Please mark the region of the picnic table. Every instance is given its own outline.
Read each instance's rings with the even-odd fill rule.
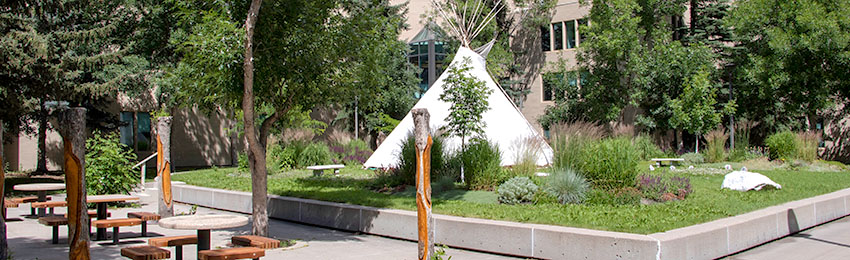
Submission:
[[[249,223],[248,217],[233,215],[187,215],[185,216],[178,216],[160,219],[159,224],[162,228],[189,230],[197,230],[198,245],[197,248],[198,252],[210,249],[210,232],[214,229],[223,229],[243,226]]]
[[[658,166],[661,166],[665,163],[663,162],[668,162],[671,166],[675,163],[680,163],[684,161],[684,159],[682,158],[652,158],[651,161],[656,162],[654,163]]]
[[[46,202],[46,195],[47,191],[64,190],[66,187],[64,183],[32,183],[28,184],[20,184],[13,186],[13,190],[24,191],[37,191],[37,202]],[[39,217],[43,217],[45,215],[46,209],[44,208],[39,208],[37,213]]]
[[[106,219],[108,214],[107,209],[107,203],[114,202],[122,202],[138,200],[140,199],[139,197],[120,194],[112,194],[108,195],[93,195],[86,198],[88,203],[96,203],[97,213],[97,219],[99,220]],[[106,240],[106,228],[98,228],[96,234],[96,240]]]
[[[331,165],[317,165],[305,167],[309,170],[313,170],[313,175],[317,177],[322,175],[324,170],[332,169],[334,170],[334,174],[338,174],[340,169],[344,168],[345,166],[341,164],[335,164]]]

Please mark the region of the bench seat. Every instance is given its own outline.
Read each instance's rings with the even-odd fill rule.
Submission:
[[[281,241],[276,239],[266,237],[251,235],[245,235],[241,236],[236,236],[232,237],[232,244],[242,246],[246,246],[259,248],[264,249],[272,249],[280,247]]]
[[[334,174],[338,174],[340,169],[344,168],[345,166],[341,164],[336,164],[332,165],[319,165],[309,166],[305,168],[313,171],[313,175],[319,177],[317,176],[321,176],[324,170],[332,169],[334,170]]]
[[[121,255],[128,258],[135,260],[145,260],[166,259],[170,259],[170,251],[168,250],[153,246],[147,245],[137,246],[122,248],[121,251]]]
[[[113,228],[113,243],[118,245],[119,239],[119,227],[126,226],[132,226],[139,225],[143,222],[141,219],[133,218],[125,218],[123,219],[111,219],[95,220],[91,222],[93,227],[100,228],[109,228],[109,227]]]
[[[97,216],[97,212],[95,211],[88,211],[87,213],[90,219],[91,218],[96,218]],[[111,212],[107,212],[107,217],[111,217]],[[64,215],[67,219],[68,215],[66,212]]]
[[[244,259],[258,259],[261,257],[265,256],[265,252],[263,249],[252,247],[240,247],[238,248],[230,248],[211,250],[205,250],[198,252],[198,258],[202,260],[221,260]]]
[[[147,243],[152,246],[162,247],[166,247],[175,246],[175,260],[182,260],[182,245],[198,244],[198,240],[197,235],[186,235],[184,236],[178,236],[162,237],[150,238]]]
[[[154,221],[161,219],[160,215],[154,213],[148,212],[128,212],[127,215],[128,218],[134,218],[141,219],[142,221],[141,226],[142,236],[145,237],[147,236],[147,221],[156,220]]]
[[[48,216],[44,217],[40,217],[38,220],[38,223],[52,227],[52,244],[58,244],[59,226],[68,225],[68,219],[64,217],[60,216]]]
[[[28,196],[26,197],[12,198],[6,201],[10,201],[13,202],[17,204],[29,203],[37,203],[38,201],[38,197],[36,196]],[[31,206],[31,215],[35,216],[36,215],[35,208]],[[45,197],[46,201],[49,201],[53,198],[49,196]]]

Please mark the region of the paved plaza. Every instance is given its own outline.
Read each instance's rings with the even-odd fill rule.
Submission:
[[[285,249],[266,250],[266,259],[417,259],[417,242],[340,231],[272,219],[270,223],[270,235],[282,239],[296,239],[296,245]],[[51,228],[37,223],[37,219],[29,217],[30,209],[28,204],[22,204],[17,208],[8,209],[7,233],[10,249],[15,260],[34,260],[68,259],[67,226],[60,227],[59,245],[50,244]],[[92,259],[122,259],[119,252],[121,247],[147,244],[147,237],[141,237],[141,226],[120,228],[120,245],[113,245],[111,239],[106,241],[92,241],[91,248]],[[132,208],[108,209],[113,218],[124,218],[128,212],[139,211],[156,212],[157,204],[156,200],[157,190],[149,190],[145,193],[138,194],[141,199],[141,208]],[[211,248],[227,247],[231,236],[250,233],[251,224],[237,228],[218,230],[213,230],[211,234]],[[449,249],[447,253],[454,259],[518,259],[509,257],[462,250]],[[179,230],[162,228],[151,220],[148,225],[148,236],[168,236],[197,234],[192,230]],[[205,208],[197,208],[197,214],[222,214],[245,215],[237,213],[228,212]],[[196,245],[184,246],[184,259],[195,259]],[[188,213],[191,209],[190,205],[176,203],[174,209],[176,213]],[[53,195],[53,200],[64,200],[64,195]],[[56,208],[56,214],[65,214],[65,208]],[[174,257],[174,247],[170,247],[172,258]]]

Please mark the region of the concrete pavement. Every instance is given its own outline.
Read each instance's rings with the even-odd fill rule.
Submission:
[[[328,229],[276,220],[270,220],[270,234],[278,239],[296,239],[296,245],[285,249],[266,250],[266,259],[417,259],[417,243],[408,241]],[[37,223],[37,219],[28,217],[30,211],[28,204],[23,204],[16,208],[8,209],[7,234],[9,247],[14,259],[68,259],[67,226],[60,227],[59,245],[50,244],[51,228]],[[121,243],[117,246],[111,244],[111,239],[106,241],[92,241],[90,251],[93,259],[120,259],[120,247],[146,244],[148,239],[140,236],[140,227],[121,227]],[[128,212],[137,211],[157,212],[157,191],[149,189],[146,193],[141,193],[141,208],[131,208],[109,209],[113,218],[124,218]],[[250,234],[251,223],[243,227],[211,231],[211,248],[228,247],[229,238],[235,235]],[[510,257],[463,250],[449,249],[446,254],[456,259],[478,259],[485,260],[508,259],[518,259]],[[154,222],[148,222],[148,236],[167,236],[195,234],[195,231],[166,229],[159,226]],[[195,259],[196,245],[184,246],[184,259]],[[197,214],[239,214],[206,208],[197,208]],[[191,205],[175,204],[175,213],[188,213],[191,209]],[[65,208],[56,208],[56,214],[65,214]],[[63,195],[53,195],[54,200],[64,200]],[[172,256],[174,258],[174,248],[171,246]]]
[[[744,260],[767,259],[771,260],[790,259],[798,260],[815,259],[821,260],[842,259],[850,259],[850,217],[844,217],[837,220],[823,224],[807,230],[802,231],[796,234],[779,239],[725,258],[729,260]]]

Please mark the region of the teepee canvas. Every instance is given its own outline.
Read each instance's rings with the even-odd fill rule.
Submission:
[[[486,70],[484,57],[467,47],[460,47],[453,60],[449,66],[457,66],[467,58],[472,61],[467,65],[472,69],[468,70],[469,75],[485,82],[486,86],[492,91],[488,98],[490,109],[482,115],[482,119],[485,123],[484,132],[484,137],[498,145],[502,154],[501,166],[507,166],[514,165],[524,145],[530,140],[537,142],[539,149],[536,160],[537,164],[541,166],[551,164],[552,154],[552,149],[521,113],[500,87],[493,80]],[[401,146],[414,128],[412,115],[409,111],[399,124],[384,141],[364,164],[364,167],[385,168],[392,168],[397,166],[401,150]],[[449,114],[450,104],[439,100],[440,95],[444,92],[444,82],[448,72],[442,74],[416,104],[413,108],[426,108],[430,114],[431,129],[438,129],[446,124],[446,119]],[[461,142],[460,137],[444,138],[444,149],[458,150]]]

